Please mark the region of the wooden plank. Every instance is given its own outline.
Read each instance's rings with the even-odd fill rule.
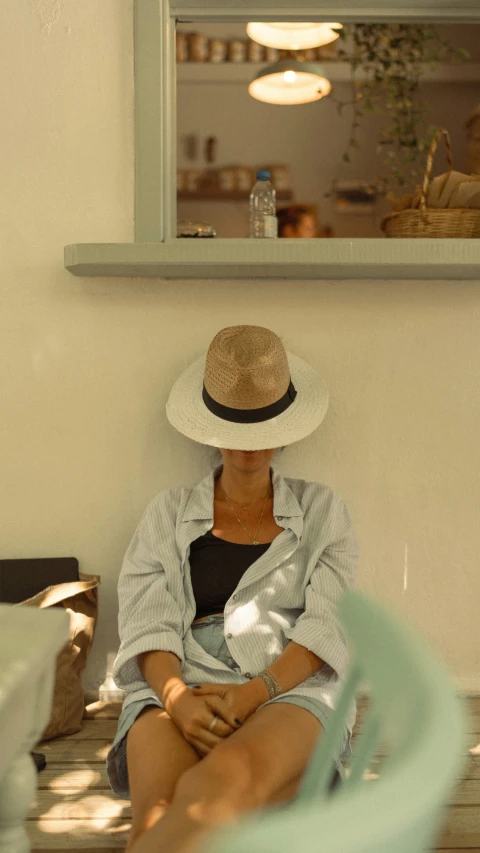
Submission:
[[[107,851],[117,853],[125,853],[130,827],[130,823],[121,817],[107,819],[101,818],[87,821],[79,820],[57,820],[46,818],[36,821],[25,821],[25,828],[33,851],[48,851],[48,853],[69,853],[73,850],[87,850],[91,853],[103,853]]]
[[[117,729],[118,721],[117,719],[94,718],[96,719],[82,719],[82,727],[80,731],[62,738],[54,739],[58,741],[70,742],[73,741],[91,739],[91,740],[106,739],[110,738],[113,742]],[[41,747],[54,742],[52,741],[47,741],[39,745],[40,752],[44,750]]]
[[[459,785],[467,781],[480,780],[480,761],[477,757],[467,756],[465,769],[462,775],[458,777],[457,784]],[[376,777],[380,775],[381,771],[381,764],[385,756],[374,756],[370,762],[365,772],[367,774],[372,774]],[[353,756],[346,764],[346,772],[348,774]]]
[[[357,733],[353,732],[351,740],[351,744],[352,754],[358,749],[363,740],[364,734],[360,732]],[[385,743],[380,742],[380,743],[375,750],[374,756],[380,758],[386,757],[391,751]],[[460,755],[469,756],[474,755],[476,747],[472,745],[472,747],[468,746],[466,750],[462,751]]]
[[[445,816],[445,822],[440,836],[437,841],[436,847],[449,849],[452,848],[473,848],[480,847],[480,811],[476,805],[472,807],[468,806],[453,806],[449,808]]]
[[[105,764],[79,766],[78,764],[50,764],[38,775],[38,791],[48,791],[56,792],[60,796],[65,796],[83,791],[100,791],[112,793],[107,774]],[[463,779],[459,781],[451,800],[451,805],[480,805],[480,763],[477,763],[475,775],[470,767]],[[372,762],[372,768],[367,769],[365,778],[375,780],[375,777],[379,778],[381,774],[376,772]]]
[[[60,764],[69,763],[81,764],[90,763],[96,764],[105,762],[107,754],[111,746],[112,739],[94,740],[89,739],[79,740],[62,738],[46,742],[41,745],[41,752],[45,754],[47,765],[48,766],[54,763]]]
[[[460,700],[465,702],[470,712],[480,714],[480,695],[472,695],[458,694]],[[362,710],[368,707],[371,702],[371,697],[363,694],[359,694],[356,699],[357,709]]]
[[[474,806],[478,808],[480,801],[480,780],[463,780],[455,789],[451,804],[453,806]]]
[[[81,766],[77,763],[59,764],[49,761],[46,768],[38,774],[37,790],[49,789],[53,791],[60,791],[67,794],[69,790],[110,790],[110,786],[105,763]]]
[[[70,835],[69,851],[76,849],[80,850],[96,848],[100,851],[118,849],[124,853],[124,846],[127,840],[130,823],[126,813],[120,818],[106,815],[88,819],[83,819],[68,815],[63,819],[44,818],[37,821],[27,821],[25,825],[33,850],[59,851],[65,849],[66,835]],[[478,826],[478,809],[454,809],[450,809],[447,818],[446,830],[441,834],[436,848],[437,852],[443,849],[453,853],[453,850],[480,849],[480,834]]]
[[[467,762],[467,767],[465,775],[465,779],[480,779],[480,756],[470,756]]]
[[[480,739],[480,716],[473,714],[467,714],[466,726],[466,730],[469,735],[471,735],[472,746],[476,746]],[[353,736],[362,732],[366,719],[367,713],[366,711],[362,713],[357,713],[357,717],[353,729]]]
[[[131,808],[130,801],[117,797],[112,790],[96,791],[82,789],[77,791],[37,791],[33,800],[28,817],[29,822],[47,816],[49,820],[80,820],[87,821],[100,819],[123,818],[131,822]]]
[[[109,798],[116,803],[120,802],[110,787],[106,771],[101,774],[92,768],[87,768],[83,770],[75,770],[69,771],[65,779],[62,771],[53,782],[38,788],[29,816],[29,820],[43,814],[61,799],[71,804],[90,796],[100,796],[104,798]],[[448,805],[449,807],[462,806],[477,806],[480,802],[480,780],[461,780],[455,789]],[[377,781],[372,775],[370,779],[367,771],[368,781]],[[122,803],[129,804],[129,801],[121,800]],[[97,778],[90,781],[95,773]],[[57,813],[54,817],[61,817]],[[52,771],[58,774],[58,770]],[[98,803],[101,806],[103,800]],[[92,804],[96,801],[92,800]]]

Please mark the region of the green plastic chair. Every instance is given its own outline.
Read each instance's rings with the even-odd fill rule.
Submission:
[[[466,765],[467,739],[466,714],[462,700],[457,696],[449,674],[436,653],[412,626],[379,603],[356,591],[347,591],[342,597],[338,610],[342,626],[351,646],[350,668],[336,708],[314,750],[295,800],[288,804],[266,807],[260,811],[244,815],[232,825],[217,828],[200,851],[207,853],[420,853],[434,849],[445,826],[449,799]],[[329,787],[342,742],[345,716],[360,685],[369,698],[362,729],[356,739],[348,771],[332,791]],[[379,748],[384,757],[379,771],[368,766]],[[366,770],[380,774],[371,781],[363,777]]]

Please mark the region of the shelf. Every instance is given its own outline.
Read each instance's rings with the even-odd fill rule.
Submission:
[[[480,280],[480,239],[399,239],[379,238],[277,239],[214,239],[176,239],[165,243],[95,244],[73,244],[65,247],[64,260],[66,269],[76,276],[153,277],[164,279],[288,279],[293,282],[300,279],[326,280],[347,279],[386,280],[390,279],[441,280]]]
[[[258,72],[266,66],[269,62],[255,63],[234,63],[230,62],[218,63],[202,63],[186,62],[177,64],[177,82],[197,84],[204,83],[217,83],[230,84],[249,83]],[[423,82],[448,82],[452,83],[473,82],[477,83],[480,79],[480,63],[470,62],[451,64],[438,64],[434,71],[425,67]],[[331,82],[351,82],[350,63],[324,60],[318,63],[323,66],[327,77]],[[364,75],[360,71],[355,77],[360,80],[364,79]]]
[[[216,201],[248,201],[251,193],[247,191],[242,192],[238,191],[224,192],[212,190],[210,191],[195,192],[185,191],[177,191],[177,201],[184,201],[188,200],[199,201],[215,200]],[[290,190],[276,190],[276,196],[277,200],[291,200],[293,197],[293,192]]]

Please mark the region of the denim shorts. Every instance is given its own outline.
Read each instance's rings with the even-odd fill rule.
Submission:
[[[143,709],[150,705],[164,709],[164,705],[158,698],[147,697],[147,698],[132,702],[122,710],[114,740],[106,759],[107,772],[112,790],[121,798],[130,800],[126,746],[127,735],[130,728]],[[207,652],[237,672],[241,671],[237,662],[233,659],[225,641],[224,630],[224,614],[213,614],[202,621],[192,625],[192,632],[196,641]],[[320,701],[309,697],[290,695],[280,696],[266,701],[260,707],[279,702],[297,705],[310,711],[325,727],[333,709]],[[345,738],[336,763],[338,775],[343,778],[345,774],[342,762],[351,758],[350,731],[345,726]]]

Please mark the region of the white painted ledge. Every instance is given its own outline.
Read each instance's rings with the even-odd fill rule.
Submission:
[[[155,277],[162,279],[249,279],[419,279],[480,280],[480,239],[428,239],[350,238],[262,240],[261,239],[177,239],[162,243],[111,243],[75,244],[66,246],[64,252],[65,268],[76,276]]]

